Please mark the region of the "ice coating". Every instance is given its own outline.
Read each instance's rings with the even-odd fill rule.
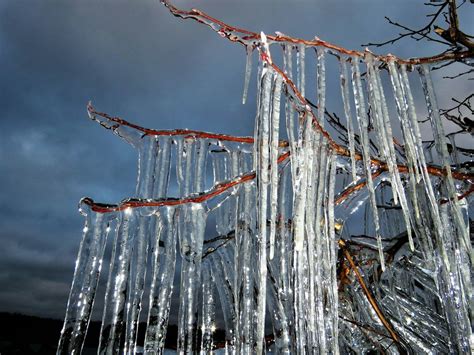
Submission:
[[[161,131],[146,129],[89,109],[90,117],[131,144],[138,150],[139,166],[136,196],[117,205],[102,205],[86,199],[84,207],[95,220],[86,220],[84,239],[79,255],[59,352],[80,351],[85,336],[100,266],[89,260],[99,260],[109,227],[115,230],[99,353],[140,352],[139,327],[145,326],[144,353],[164,353],[169,325],[178,320],[176,348],[182,353],[211,353],[217,348],[225,348],[228,353],[363,353],[380,350],[389,353],[468,352],[472,338],[472,252],[469,240],[469,201],[457,198],[468,195],[470,175],[451,166],[428,67],[419,70],[435,135],[436,154],[429,161],[441,160],[441,168],[427,164],[406,63],[368,53],[339,56],[341,99],[347,130],[340,131],[348,147],[332,135],[326,119],[326,84],[333,79],[326,71],[333,56],[327,54],[323,40],[316,47],[316,84],[317,104],[314,111],[305,97],[305,61],[309,61],[308,43],[283,42],[283,70],[278,69],[277,55],[271,57],[270,48],[276,37],[261,34],[246,41],[247,63],[244,79],[244,101],[251,75],[251,54],[254,49],[259,55],[257,116],[254,137],[238,137],[187,130]],[[211,27],[229,39],[236,34],[212,20]],[[391,78],[385,83],[378,64],[384,62]],[[147,325],[140,324],[140,313],[148,316]],[[285,109],[285,120],[280,122],[279,106]],[[402,137],[396,137],[396,124],[400,125]],[[176,286],[173,281],[178,271],[181,282]],[[351,123],[355,112],[359,131]],[[348,61],[352,67],[352,79],[348,73]],[[201,12],[193,12],[191,17],[200,18]],[[360,63],[368,71],[361,75]],[[397,110],[390,110],[391,99]],[[288,142],[278,140],[286,134]]]

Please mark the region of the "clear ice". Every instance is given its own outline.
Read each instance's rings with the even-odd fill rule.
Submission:
[[[470,199],[458,199],[471,185],[459,178],[459,154],[450,154],[428,65],[416,65],[433,134],[433,153],[424,143],[415,101],[412,68],[389,57],[380,58],[368,52],[363,55],[348,55],[320,46],[315,46],[316,74],[315,83],[317,106],[313,109],[305,97],[309,44],[282,42],[282,71],[272,60],[270,49],[275,43],[262,33],[257,40],[244,41],[247,53],[243,99],[245,103],[251,78],[253,50],[259,51],[256,118],[254,136],[241,138],[187,130],[165,131],[149,130],[89,109],[89,117],[130,144],[138,151],[138,176],[135,196],[116,205],[96,204],[86,197],[79,206],[85,222],[57,354],[81,353],[99,286],[106,284],[98,354],[163,354],[171,325],[178,325],[175,345],[179,353],[213,354],[220,347],[230,354],[277,353],[285,354],[342,353],[469,353],[474,347],[473,255],[470,230]],[[342,138],[337,140],[326,120],[326,109],[335,94],[325,86],[331,81],[330,60],[335,57],[339,68],[336,80],[345,129],[338,131]],[[205,19],[211,26],[226,36],[236,35]]]

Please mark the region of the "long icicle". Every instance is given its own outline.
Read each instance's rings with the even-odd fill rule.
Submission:
[[[419,180],[419,170],[416,163],[417,159],[416,154],[416,150],[413,135],[408,117],[408,105],[407,94],[402,84],[400,74],[396,65],[392,60],[388,64],[393,89],[396,100],[398,113],[405,142],[404,150],[407,158],[408,164],[410,188],[410,194],[414,211],[415,220],[420,220],[420,214],[417,199],[416,190],[416,186]]]
[[[129,287],[129,268],[133,245],[136,238],[137,230],[137,219],[139,211],[131,208],[126,208],[121,214],[119,222],[119,226],[115,240],[109,272],[109,278],[106,292],[99,346],[99,353],[116,353],[120,351],[121,344],[121,339],[124,331],[126,320],[125,316],[126,300],[127,291]]]
[[[304,44],[299,44],[297,48],[297,79],[298,87],[303,97],[305,96],[305,51],[306,49]]]
[[[215,311],[214,284],[211,275],[211,263],[207,261],[203,262],[202,279],[202,320],[201,329],[202,333],[201,348],[201,354],[205,354],[210,353],[213,349],[213,334],[215,330]]]
[[[334,153],[331,151],[329,159],[330,172],[329,173],[329,182],[327,204],[329,237],[327,242],[329,247],[330,282],[328,294],[329,294],[329,299],[330,309],[329,313],[331,317],[329,320],[332,328],[331,341],[331,352],[335,354],[339,354],[339,327],[338,323],[339,317],[339,312],[337,276],[337,241],[335,233],[334,199],[337,168],[337,165]]]
[[[191,204],[184,206],[181,210],[179,236],[180,253],[182,258],[181,275],[180,304],[178,318],[178,352],[192,353],[195,347],[194,326],[196,321],[195,316],[197,312],[197,297],[198,285],[201,280],[201,264],[203,243],[207,214],[205,208],[199,204]]]
[[[150,216],[138,216],[138,229],[132,253],[129,270],[130,278],[128,294],[125,345],[124,354],[134,354],[137,340],[141,309],[142,307],[142,299],[144,291],[148,257],[149,241],[149,226]]]
[[[345,56],[339,60],[340,64],[340,72],[341,90],[343,102],[344,111],[346,119],[347,125],[349,146],[351,165],[351,169],[352,179],[355,183],[358,179],[357,174],[355,153],[354,132],[352,118],[350,103],[349,89],[349,85],[350,79],[348,75],[347,66],[347,62]]]
[[[278,194],[278,159],[279,151],[278,147],[279,141],[280,107],[280,100],[282,83],[282,79],[280,76],[276,76],[274,80],[274,85],[272,91],[272,99],[271,128],[270,151],[270,172],[271,176],[270,205],[270,238],[269,236],[270,246],[269,257],[271,261],[274,257],[275,247],[276,224],[277,218]]]
[[[267,264],[267,217],[269,177],[269,143],[271,92],[273,73],[265,66],[263,66],[260,81],[259,95],[260,95],[256,130],[254,148],[255,169],[257,174],[258,198],[257,203],[258,219],[258,247],[259,259],[258,263],[259,277],[258,288],[256,321],[257,325],[256,340],[257,344],[256,353],[262,355],[264,347],[266,298]],[[265,42],[265,36],[262,32],[262,41]]]
[[[379,74],[379,70],[376,67],[371,53],[367,53],[366,62],[368,70],[367,75],[369,82],[369,90],[374,119],[377,128],[376,131],[378,135],[384,158],[386,160],[391,178],[394,204],[400,203],[406,226],[409,243],[411,250],[414,250],[414,246],[411,229],[411,224],[409,216],[408,206],[404,190],[398,170],[393,142],[393,137],[390,120],[384,93]]]
[[[95,296],[96,289],[98,284],[107,237],[110,230],[109,224],[114,216],[105,216],[99,213],[95,213],[85,204],[81,204],[81,211],[86,215],[86,222],[83,231],[83,237],[80,246],[73,279],[67,306],[66,314],[57,350],[57,354],[81,353],[89,323]]]
[[[375,196],[375,191],[372,176],[371,162],[369,152],[370,147],[368,133],[368,122],[361,80],[361,77],[359,65],[357,57],[352,57],[353,88],[354,92],[354,96],[357,114],[357,118],[361,139],[361,143],[364,164],[366,171],[367,186],[369,193],[370,201],[375,229],[380,262],[382,271],[385,271],[385,256],[384,258],[382,239],[380,234],[379,215],[378,217],[377,206]]]
[[[153,255],[153,259],[152,282],[150,290],[149,310],[145,340],[145,352],[163,352],[168,325],[175,270],[176,261],[177,227],[176,208],[172,207],[167,207],[154,218],[157,218],[155,237],[156,235],[155,249]],[[162,239],[164,246],[159,246]]]
[[[444,168],[446,172],[446,176],[445,180],[449,196],[449,200],[453,210],[456,223],[459,227],[458,230],[461,235],[461,240],[469,255],[472,263],[474,263],[474,256],[467,228],[465,228],[465,223],[461,214],[455,186],[449,161],[449,155],[445,139],[445,135],[439,112],[439,110],[435,93],[431,78],[430,70],[428,65],[421,65],[419,70],[429,114],[437,150]]]
[[[317,47],[317,87],[318,107],[317,116],[319,120],[322,127],[324,127],[325,121],[326,85],[326,67],[325,58],[326,50],[321,47]]]

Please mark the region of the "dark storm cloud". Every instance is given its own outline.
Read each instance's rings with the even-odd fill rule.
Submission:
[[[244,64],[244,48],[221,39],[207,28],[194,22],[175,19],[156,1],[43,1],[9,0],[0,4],[0,153],[0,311],[15,311],[62,318],[72,276],[75,256],[79,245],[83,220],[76,207],[80,197],[89,196],[101,202],[114,202],[133,195],[136,175],[136,153],[127,144],[87,119],[86,104],[90,99],[100,109],[145,126],[164,128],[189,128],[241,135],[252,135],[255,106],[255,81],[251,87],[248,105],[241,106]],[[374,1],[274,1],[253,2],[247,1],[194,3],[177,1],[177,5],[185,8],[198,7],[232,24],[258,31],[272,32],[277,30],[309,39],[315,35],[350,48],[357,48],[364,41],[385,39],[395,32],[383,20],[383,15],[391,15],[413,24],[423,22],[423,7],[410,1]],[[408,42],[389,50],[402,56],[416,56],[437,52],[433,46],[420,47]],[[408,12],[400,3],[412,9]]]

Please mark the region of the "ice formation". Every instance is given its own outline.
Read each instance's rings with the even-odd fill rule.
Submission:
[[[164,131],[146,129],[89,108],[89,117],[134,146],[138,152],[138,179],[135,197],[114,205],[99,204],[83,198],[79,207],[86,220],[57,354],[81,353],[101,277],[107,280],[98,353],[163,353],[171,318],[178,326],[176,346],[179,353],[211,353],[217,348],[225,348],[227,353],[363,353],[373,351],[392,353],[469,353],[473,346],[474,295],[472,287],[473,255],[469,231],[469,198],[457,198],[471,188],[473,175],[455,168],[454,157],[448,150],[428,64],[417,65],[440,166],[428,165],[412,91],[416,74],[409,74],[409,66],[393,57],[378,57],[369,52],[342,53],[321,41],[316,45],[281,40],[282,70],[273,62],[270,51],[275,47],[276,38],[260,34],[249,39],[249,33],[239,39],[246,44],[247,56],[243,101],[247,98],[253,50],[258,51],[257,102],[254,137],[237,137],[186,130]],[[345,122],[347,147],[332,138],[326,122],[327,62],[330,58],[339,61],[340,75],[337,79]],[[306,73],[310,47],[315,47],[317,107],[313,109],[305,97]],[[222,29],[207,16],[199,19],[226,37],[239,36],[230,29]],[[103,265],[107,247],[111,248],[109,265]],[[137,340],[141,327],[145,335],[143,344]],[[197,18],[201,13],[191,12],[180,16]],[[217,337],[219,327],[225,331],[224,337]],[[394,138],[399,127],[402,137]]]

